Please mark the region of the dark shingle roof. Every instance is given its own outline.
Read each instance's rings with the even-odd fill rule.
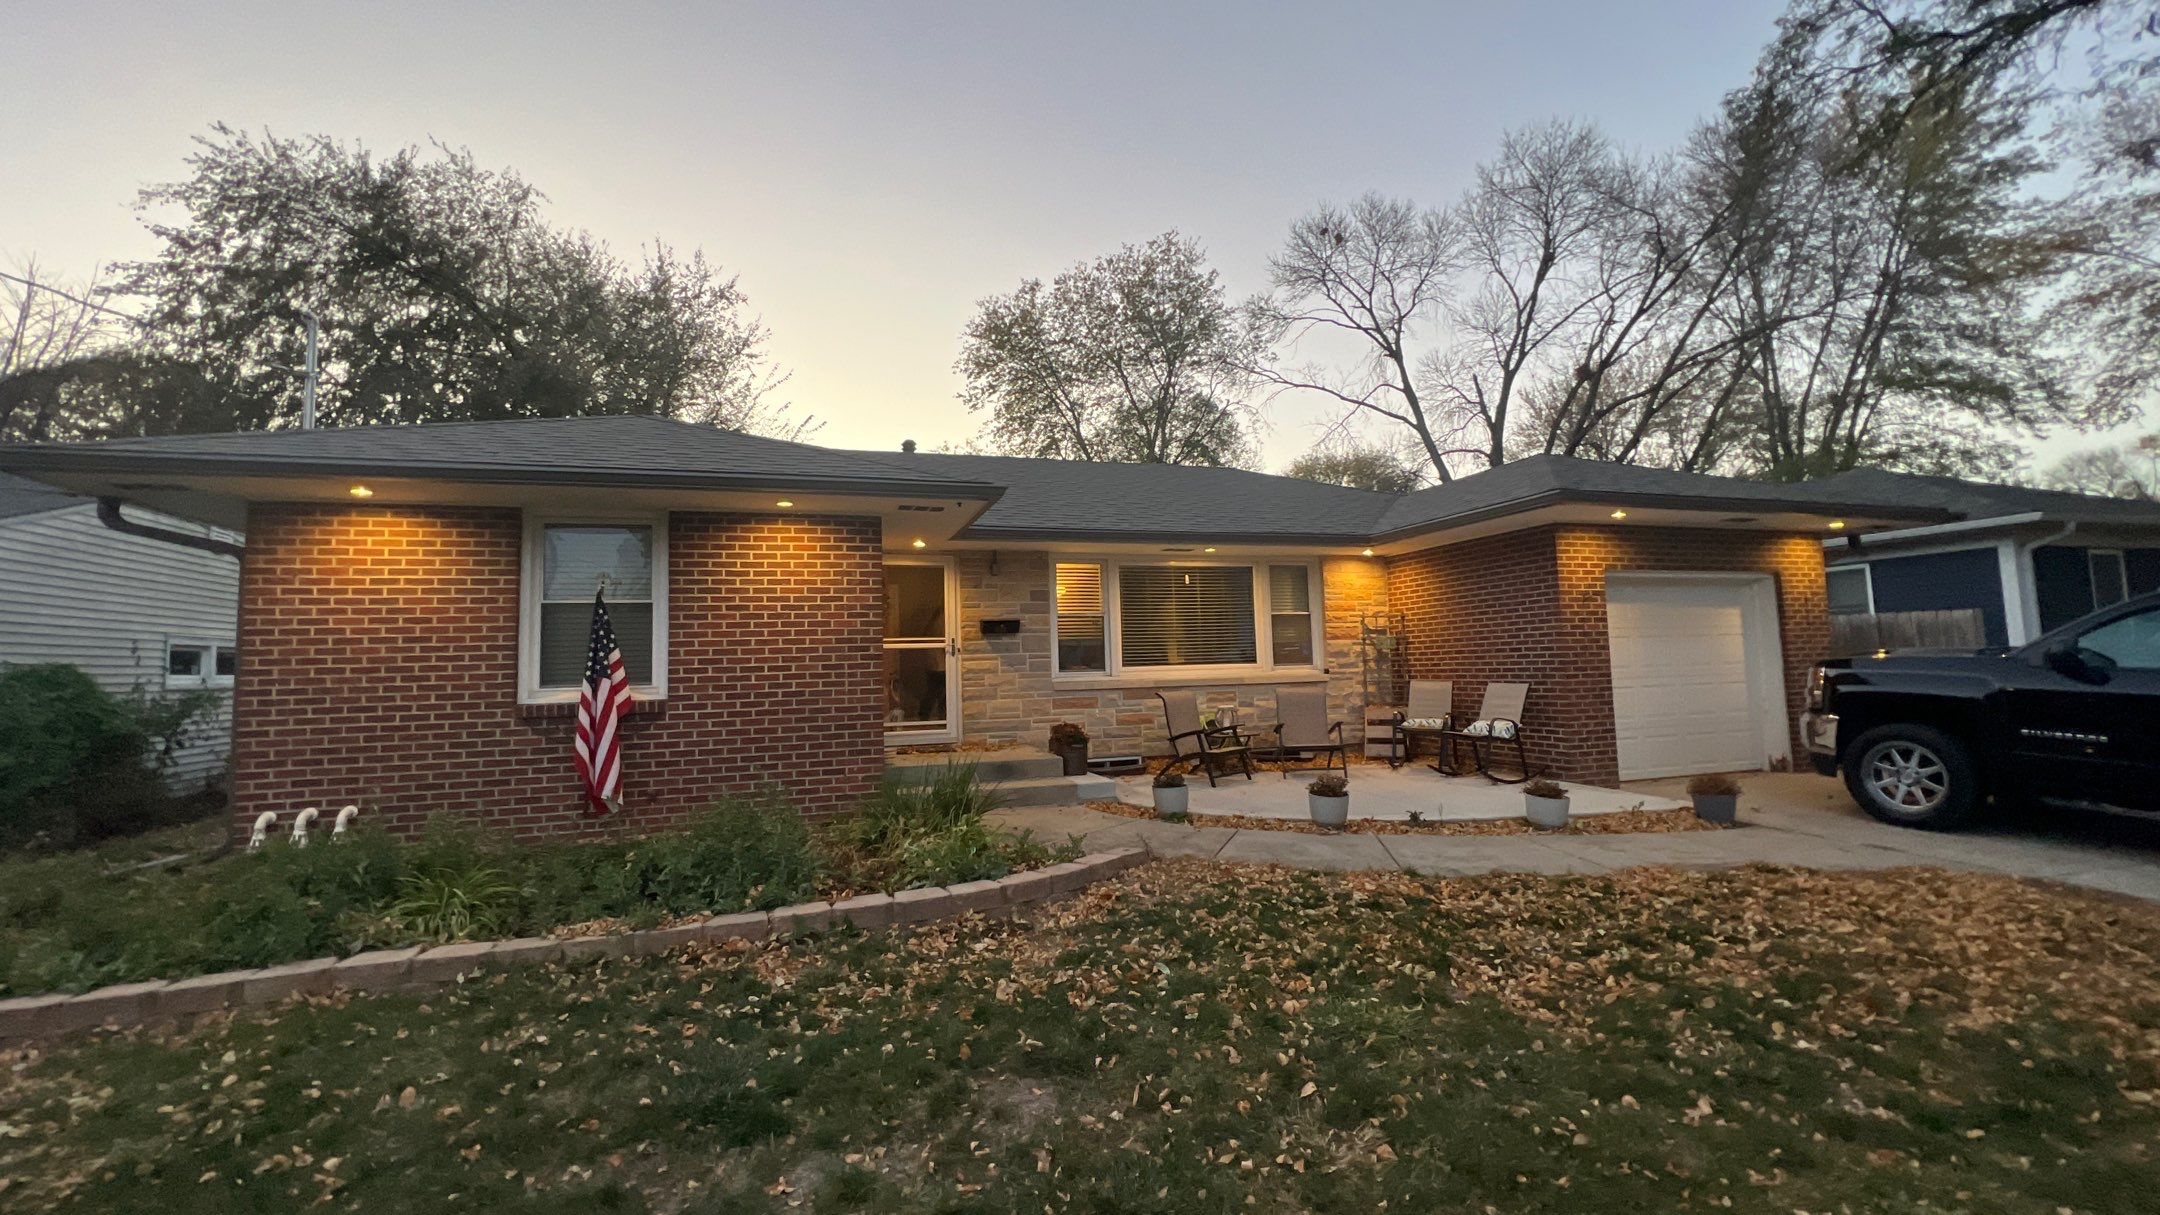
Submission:
[[[2063,522],[2160,524],[2160,503],[1962,480],[1946,476],[1906,474],[1874,469],[1856,469],[1811,484],[1826,493],[1849,493],[1892,505],[1933,505],[1948,509],[1967,519],[1982,519],[2037,512]]]
[[[5,473],[0,473],[0,519],[19,517],[80,505],[86,505],[90,500],[35,481]]]
[[[1305,539],[1324,543],[1363,539],[1394,499],[1391,495],[1233,468],[1089,462],[1001,456],[913,453],[883,458],[917,466],[936,475],[987,481],[1007,487],[1005,494],[968,528],[966,535],[983,538],[1066,537],[1111,540],[1123,536],[1193,536],[1228,542]]]
[[[1382,535],[1405,534],[1442,524],[1462,523],[1564,500],[1591,501],[1745,511],[1816,510],[1942,518],[1948,515],[1940,503],[1877,500],[1864,495],[1827,493],[1815,485],[1770,483],[1551,455],[1534,455],[1403,496],[1386,512],[1379,530]]]
[[[116,468],[249,475],[307,472],[364,472],[489,480],[614,481],[678,485],[735,484],[994,496],[995,486],[956,483],[941,474],[886,459],[649,416],[621,415],[463,423],[267,431],[120,439],[82,444],[0,446],[0,464],[18,468],[95,470]]]

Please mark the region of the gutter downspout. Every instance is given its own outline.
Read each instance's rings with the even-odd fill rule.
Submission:
[[[121,512],[121,499],[102,495],[98,500],[98,517],[104,526],[119,533],[182,546],[241,560],[245,553],[244,546],[209,536],[201,536],[125,519]]]
[[[2069,538],[2077,531],[2079,524],[2074,520],[2066,523],[2056,532],[2016,546],[2018,591],[2022,616],[2030,635],[2013,645],[2021,645],[2031,642],[2046,632],[2040,617],[2037,596],[2037,581],[2033,563],[2033,555],[2038,548],[2054,544]]]

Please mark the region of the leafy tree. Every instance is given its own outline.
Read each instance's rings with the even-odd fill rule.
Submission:
[[[1412,444],[1369,442],[1350,440],[1322,445],[1293,461],[1283,470],[1286,476],[1349,487],[1389,493],[1406,493],[1422,486],[1426,478],[1425,454]]]
[[[965,331],[956,369],[967,381],[962,397],[970,409],[989,415],[981,438],[991,451],[1082,460],[1241,466],[1252,461],[1251,345],[1198,243],[1174,232],[1070,268],[1048,283],[1030,278],[1011,294],[983,299]]]
[[[795,433],[803,425],[771,396],[780,379],[764,360],[764,329],[746,314],[742,291],[694,252],[685,256],[659,244],[630,266],[588,235],[554,229],[541,216],[542,194],[511,172],[483,169],[465,150],[404,148],[384,157],[326,137],[253,137],[221,125],[199,140],[188,178],[143,190],[138,206],[163,248],[152,258],[119,266],[118,290],[141,299],[147,341],[123,356],[46,377],[48,393],[70,395],[109,433],[292,426],[301,410],[304,312],[313,308],[321,320],[321,424],[343,425],[593,414],[658,414],[771,433]]]

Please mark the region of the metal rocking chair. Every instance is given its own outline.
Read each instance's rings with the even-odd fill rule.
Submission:
[[[1163,703],[1174,765],[1192,764],[1207,774],[1211,788],[1216,785],[1218,766],[1236,761],[1250,782],[1253,775],[1250,745],[1237,726],[1218,727],[1205,724],[1202,720],[1195,693],[1189,691],[1156,692]]]

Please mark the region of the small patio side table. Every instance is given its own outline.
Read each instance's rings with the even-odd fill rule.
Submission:
[[[1395,729],[1391,746],[1390,768],[1398,768],[1414,758],[1414,744],[1421,739],[1434,740],[1440,745],[1430,766],[1435,772],[1449,776],[1463,775],[1467,772],[1454,762],[1455,739],[1448,727],[1412,727],[1398,724]]]

